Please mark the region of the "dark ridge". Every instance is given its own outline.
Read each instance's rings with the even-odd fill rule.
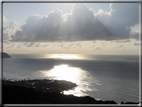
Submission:
[[[61,80],[55,80],[43,79],[39,79],[29,80],[31,79],[25,80],[26,79],[22,80],[13,80],[13,81],[9,79],[7,80],[5,77],[2,82],[3,84],[3,85],[18,86],[23,86],[28,88],[32,88],[38,91],[49,92],[62,92],[62,91],[71,89],[77,86],[76,84],[69,81]]]
[[[3,56],[3,58],[11,58],[11,56],[4,52],[1,52]]]
[[[15,86],[7,85],[3,85],[2,88],[2,92],[3,92],[2,96],[3,102],[1,103],[6,104],[117,104],[116,102],[112,101],[98,101],[91,97],[90,96],[78,97],[71,95],[65,95],[58,92],[46,92],[34,90],[33,88],[29,88],[21,86]]]
[[[97,100],[89,96],[85,96],[79,97],[72,95],[64,95],[63,90],[67,90],[77,86],[75,83],[72,83],[68,81],[60,80],[55,80],[41,79],[29,80],[31,79],[25,80],[12,80],[4,78],[4,80],[2,80],[2,104],[117,104],[116,102],[112,100],[111,101],[105,100],[107,101]],[[140,104],[137,102],[127,102],[125,103],[121,102],[121,104]]]

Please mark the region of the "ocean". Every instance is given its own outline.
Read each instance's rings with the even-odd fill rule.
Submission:
[[[37,55],[24,55],[15,55],[10,54],[11,58],[4,58],[3,61],[3,77],[11,79],[28,79],[26,78],[35,79],[41,79],[46,78],[50,79],[65,80],[70,81],[77,84],[78,86],[73,89],[64,91],[64,94],[72,94],[76,96],[84,96],[88,95],[96,99],[107,100],[113,100],[118,103],[119,102],[120,103],[121,101],[126,102],[139,102],[139,56],[131,56],[119,55],[121,56],[115,55],[112,56],[108,55],[72,55],[66,54],[50,55],[46,55],[42,57]]]

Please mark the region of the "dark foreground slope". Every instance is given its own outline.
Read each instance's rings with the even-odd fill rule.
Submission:
[[[71,95],[64,95],[57,92],[44,92],[35,90],[32,88],[28,88],[21,86],[17,86],[3,85],[2,89],[3,95],[2,93],[3,104],[116,104],[116,102],[112,101],[98,101],[91,97],[90,96],[78,97]]]
[[[77,86],[77,85],[68,81],[60,80],[52,80],[44,79],[26,80],[15,80],[15,81],[4,79],[2,82],[2,103],[5,104],[118,104],[114,101],[104,101],[100,100],[98,101],[93,98],[89,96],[77,97],[78,96],[69,95],[65,95],[62,93],[61,92],[65,90],[71,89]],[[127,104],[137,104],[139,103],[129,102],[124,103]]]

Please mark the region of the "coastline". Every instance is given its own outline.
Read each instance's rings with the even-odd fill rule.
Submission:
[[[64,95],[61,91],[71,89],[77,86],[75,83],[72,83],[68,81],[58,80],[39,79],[31,80],[15,80],[13,81],[9,79],[4,79],[3,82],[2,89],[3,95],[2,93],[3,104],[119,104],[112,100],[105,100],[107,101],[100,100],[96,100],[95,98],[88,96],[83,96],[79,97],[72,95]],[[121,104],[140,104],[137,102],[123,102],[122,100]],[[38,88],[33,88],[36,86]],[[35,83],[35,85],[32,84]],[[46,88],[49,87],[51,88]],[[44,91],[47,90],[49,91]]]

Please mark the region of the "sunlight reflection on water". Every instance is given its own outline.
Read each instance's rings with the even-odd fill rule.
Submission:
[[[61,65],[53,66],[55,67],[50,70],[46,72],[45,70],[44,72],[42,71],[40,72],[44,73],[45,76],[55,77],[53,78],[57,79],[70,81],[75,83],[79,83],[79,79],[77,78],[81,78],[82,73],[81,75],[81,69],[73,67],[68,67],[68,65],[63,64]]]
[[[72,94],[78,96],[83,96],[88,94],[84,93],[87,91],[98,90],[93,87],[92,88],[90,82],[89,84],[90,78],[90,76],[88,76],[87,72],[83,70],[80,68],[75,67],[71,67],[65,64],[60,64],[62,65],[57,65],[52,68],[51,70],[47,71],[40,71],[45,77],[49,77],[51,78],[52,76],[52,79],[64,80],[72,82],[77,84],[78,86],[73,89],[65,91],[64,90],[64,94]],[[94,81],[95,83],[95,80]]]
[[[52,57],[48,59],[44,58],[13,58],[3,59],[3,77],[5,77],[11,79],[15,78],[16,79],[24,79],[28,78],[33,79],[42,79],[47,77],[47,79],[64,80],[70,81],[76,83],[78,86],[73,89],[66,91],[64,91],[64,94],[73,94],[77,96],[81,96],[85,94],[87,94],[92,97],[97,98],[99,98],[105,100],[113,100],[119,102],[123,101],[132,102],[137,102],[139,98],[139,78],[138,80],[139,74],[139,62],[134,60],[130,61],[122,61],[130,58],[124,58],[120,56],[116,57],[124,60],[120,61],[115,60],[113,61],[107,61],[106,62],[105,57],[101,57],[102,61],[97,60],[97,55],[95,60],[91,57],[89,58],[94,60],[82,60],[78,59],[72,60],[58,59],[57,57],[57,60]],[[116,56],[113,56],[112,58],[108,57],[111,59]],[[136,59],[134,58],[132,57],[132,59]]]
[[[45,55],[46,58],[50,58],[59,59],[71,59],[69,60],[78,59],[82,59],[84,58],[80,55],[76,54],[49,54]]]
[[[53,56],[56,58],[69,59],[78,59],[79,57],[80,56],[69,54],[60,54]]]

